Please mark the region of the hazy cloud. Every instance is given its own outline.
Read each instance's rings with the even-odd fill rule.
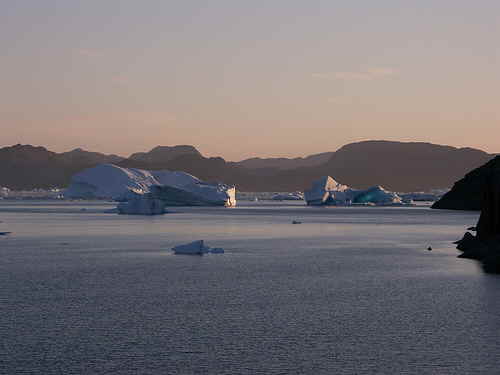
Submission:
[[[356,80],[372,80],[377,79],[395,75],[397,73],[394,69],[390,68],[371,68],[363,71],[351,72],[345,72],[323,73],[312,73],[313,78],[323,79],[328,80],[347,80],[351,81]]]
[[[102,50],[94,48],[80,48],[82,49],[78,49],[75,51],[78,55],[87,57],[92,58],[104,56]]]
[[[328,99],[327,97],[327,102],[332,103],[340,103],[342,102],[342,98],[340,97],[329,97]]]

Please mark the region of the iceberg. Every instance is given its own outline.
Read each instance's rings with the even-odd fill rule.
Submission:
[[[302,193],[298,192],[294,192],[290,193],[278,193],[272,196],[271,200],[283,201],[284,200],[292,200],[297,201],[304,200],[304,197]]]
[[[224,249],[222,248],[210,248],[209,252],[213,254],[220,254],[224,253]]]
[[[0,197],[5,198],[9,196],[10,190],[9,188],[5,187],[0,187]]]
[[[235,206],[236,202],[235,195],[236,191],[235,187],[220,183],[206,183],[196,177],[184,172],[163,170],[155,171],[150,171],[132,168],[125,168],[112,164],[103,164],[87,169],[73,176],[69,187],[65,192],[65,198],[106,199],[121,201],[137,200],[131,206],[153,205],[149,200],[160,199],[165,205],[202,205]],[[138,197],[150,193],[152,196]],[[143,200],[146,202],[138,203]],[[126,210],[125,206],[121,207]]]
[[[414,201],[431,201],[433,202],[439,200],[444,194],[447,190],[434,190],[436,191],[426,192],[416,192],[402,193],[398,193],[398,194],[403,200]]]
[[[181,245],[176,246],[172,248],[175,254],[194,255],[201,255],[209,253],[218,254],[224,253],[224,249],[220,248],[211,248],[205,245],[203,240],[198,240],[187,244]]]
[[[154,198],[149,192],[145,194],[137,194],[127,201],[125,202],[120,202],[117,207],[118,214],[139,215],[160,215],[165,213],[165,205],[163,201]]]
[[[361,205],[412,205],[409,203],[405,203],[401,197],[397,193],[389,191],[380,186],[373,186],[366,190],[354,189],[348,186],[339,183],[329,176],[325,176],[313,183],[311,189],[305,191],[305,199],[307,204],[315,206],[328,205],[340,206]]]
[[[345,185],[339,183],[329,176],[325,176],[313,183],[311,189],[304,191],[304,197],[308,205],[345,205],[352,199],[353,189]]]
[[[352,202],[353,204],[357,204],[372,203],[376,205],[399,205],[403,204],[402,199],[396,193],[385,190],[382,186],[375,186],[363,191],[361,191],[353,197]]]

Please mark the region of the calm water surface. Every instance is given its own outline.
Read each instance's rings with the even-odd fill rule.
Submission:
[[[314,208],[297,205],[248,204],[233,209],[211,208],[176,208],[173,213],[159,217],[121,216],[103,212],[113,206],[104,202],[5,202],[0,202],[0,231],[13,231],[12,236],[0,236],[0,373],[11,374],[500,374],[500,277],[484,274],[475,262],[457,259],[452,242],[477,220],[476,213],[436,211],[425,208]],[[225,248],[226,254],[202,256],[175,256],[169,250],[173,245],[204,238],[210,246]],[[291,225],[291,220],[302,220],[302,225]]]

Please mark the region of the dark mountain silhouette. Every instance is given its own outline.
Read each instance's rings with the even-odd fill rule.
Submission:
[[[107,155],[76,149],[72,151],[58,154],[50,151],[43,147],[39,147],[28,145],[21,145],[19,144],[9,147],[0,148],[0,186],[5,186],[14,189],[23,189],[46,188],[66,186],[69,182],[72,175],[84,169],[103,163],[115,163],[120,161],[124,158],[114,155]]]
[[[0,149],[0,185],[16,189],[38,187],[67,186],[72,175],[84,169],[103,163],[114,163],[120,166],[156,170],[160,169],[181,170],[192,174],[206,181],[218,181],[236,185],[239,191],[293,191],[308,188],[313,180],[325,175],[330,175],[340,182],[358,188],[364,188],[374,185],[382,185],[390,190],[405,191],[428,190],[434,188],[446,188],[469,170],[487,162],[493,156],[482,151],[469,148],[457,148],[418,142],[409,143],[382,141],[367,141],[349,144],[332,153],[316,154],[306,158],[286,159],[248,159],[241,162],[228,162],[220,157],[205,157],[192,146],[159,146],[148,152],[132,154],[129,158],[123,159],[115,155],[107,155],[79,150],[58,154],[39,147],[18,145]],[[327,161],[319,162],[322,158]]]
[[[468,173],[461,179],[454,184],[452,189],[442,197],[439,201],[435,202],[432,208],[441,209],[470,210],[481,210],[481,205],[483,194],[483,187],[488,176],[496,176],[496,178],[500,178],[500,156],[496,156],[496,157],[480,167],[475,169]]]
[[[57,154],[57,159],[62,162],[68,164],[82,164],[89,163],[87,164],[117,163],[121,161],[126,158],[114,154],[108,155],[96,152],[91,152],[78,148],[71,151]]]
[[[333,177],[343,183],[359,188],[365,188],[375,184],[380,185],[395,191],[415,191],[449,187],[468,170],[479,166],[491,159],[492,155],[477,149],[467,148],[459,148],[419,142],[365,141],[342,146],[323,167]]]
[[[148,152],[141,152],[133,154],[128,158],[137,161],[151,163],[157,163],[166,162],[174,159],[181,156],[189,155],[198,156],[202,156],[200,152],[194,147],[189,145],[179,145],[177,146],[158,146],[154,148]]]
[[[325,163],[333,156],[334,152],[323,152],[325,153],[316,154],[305,157],[291,158],[261,158],[257,157],[243,160],[235,164],[245,168],[254,169],[270,169],[268,168],[285,170],[306,167],[318,166]]]

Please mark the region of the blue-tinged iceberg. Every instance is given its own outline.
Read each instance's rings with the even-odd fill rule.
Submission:
[[[402,199],[396,193],[388,191],[380,186],[375,186],[363,191],[359,191],[352,199],[352,204],[369,204],[371,203],[377,205],[402,205],[403,203]]]
[[[353,189],[345,185],[339,183],[329,176],[325,176],[313,183],[311,189],[304,191],[304,197],[308,205],[344,205],[349,204],[352,199],[353,193]]]
[[[160,199],[165,205],[205,205],[236,206],[235,187],[219,183],[206,183],[196,177],[184,172],[163,170],[157,171],[150,171],[132,168],[125,168],[110,164],[103,164],[85,170],[73,176],[71,183],[65,193],[65,197],[69,198],[104,199],[112,199],[122,201],[132,201],[136,202],[127,207],[122,207],[123,211],[130,210],[132,206],[140,208],[151,204],[150,199]],[[148,201],[139,203],[142,199]]]
[[[406,205],[398,194],[387,190],[380,186],[375,186],[365,190],[355,189],[339,183],[329,176],[325,176],[313,183],[311,189],[305,191],[304,196],[308,205],[318,206],[325,205],[341,206],[358,205]]]

